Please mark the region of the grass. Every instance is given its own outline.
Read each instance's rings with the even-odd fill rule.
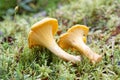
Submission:
[[[59,39],[59,37],[60,33],[63,33],[70,27],[75,24],[82,24],[87,25],[90,29],[90,33],[89,31],[87,45],[91,47],[92,50],[99,54],[103,54],[103,60],[99,63],[95,65],[92,65],[86,57],[81,55],[82,59],[82,61],[78,64],[74,65],[70,62],[66,62],[62,60],[50,52],[48,49],[44,48],[36,47],[33,49],[29,49],[28,46],[28,41],[27,39],[29,30],[30,30],[31,25],[45,17],[35,18],[30,16],[24,15],[20,15],[22,16],[16,15],[13,20],[10,16],[6,16],[4,21],[0,22],[0,75],[0,79],[3,80],[41,80],[39,79],[46,80],[120,80],[120,38],[119,25],[120,15],[119,11],[120,9],[119,0],[111,0],[107,1],[103,0],[95,0],[94,2],[91,0],[88,4],[87,0],[78,0],[80,1],[74,0],[76,1],[73,1],[68,4],[64,5],[57,9],[53,11],[52,10],[49,12],[49,16],[52,17],[57,18],[59,21],[59,34],[55,35],[55,39]],[[73,52],[70,50],[65,50],[68,52],[75,55],[75,54],[79,54],[79,52]]]

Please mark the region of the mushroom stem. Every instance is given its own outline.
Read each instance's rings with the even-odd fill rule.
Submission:
[[[56,55],[63,59],[67,61],[71,61],[73,63],[80,62],[81,58],[80,60],[80,56],[77,56],[71,55],[66,52],[59,47],[55,41],[54,42],[53,40],[52,45],[46,46],[48,49]]]
[[[100,61],[102,59],[102,55],[97,54],[90,49],[83,41],[82,39],[80,42],[80,39],[77,43],[79,44],[72,45],[84,55],[90,59],[90,60],[93,64]]]

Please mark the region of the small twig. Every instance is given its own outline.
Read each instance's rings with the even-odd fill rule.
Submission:
[[[20,6],[16,6],[15,9],[15,11],[13,19],[16,21],[16,17],[19,7]]]
[[[84,25],[87,25],[87,17],[85,17],[84,19],[83,17]]]
[[[112,63],[114,66],[114,47],[115,41],[115,37],[112,37],[112,41],[111,39],[112,43],[112,56],[111,61],[112,59]]]

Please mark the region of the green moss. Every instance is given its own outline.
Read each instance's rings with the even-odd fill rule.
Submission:
[[[88,38],[87,45],[91,47],[92,50],[99,54],[103,54],[103,60],[99,63],[95,65],[92,65],[88,59],[84,56],[80,55],[82,57],[82,61],[78,64],[74,65],[70,62],[66,62],[62,60],[53,54],[47,49],[38,47],[31,49],[28,48],[28,41],[27,39],[29,30],[30,30],[31,25],[38,21],[42,19],[43,17],[38,18],[34,18],[29,15],[16,15],[13,20],[12,18],[8,16],[4,17],[5,19],[4,21],[0,22],[0,32],[2,32],[0,35],[0,79],[7,80],[11,79],[20,80],[34,80],[38,79],[59,80],[73,80],[77,79],[84,80],[105,80],[103,79],[112,80],[119,80],[120,76],[120,65],[118,65],[118,62],[120,62],[120,34],[117,35],[113,37],[115,37],[115,42],[113,50],[112,47],[112,41],[108,38],[110,38],[112,33],[116,28],[118,24],[119,26],[119,10],[120,6],[118,1],[116,0],[111,0],[107,1],[103,0],[95,0],[95,3],[91,0],[90,1],[84,0],[77,0],[73,1],[69,2],[71,3],[65,5],[65,4],[60,8],[55,10],[55,11],[50,12],[49,17],[56,17],[59,21],[59,27],[62,32],[66,32],[67,29],[75,24],[79,23],[80,24],[85,24],[89,26],[90,27],[90,31],[88,35]],[[16,39],[12,42],[13,44],[12,43],[11,45],[9,41],[4,41],[3,39],[8,37],[9,36]],[[75,54],[79,55],[79,52],[68,50],[65,50],[71,54]],[[114,54],[114,63],[112,63],[112,50]],[[59,38],[58,34],[57,36],[56,34],[55,38]]]

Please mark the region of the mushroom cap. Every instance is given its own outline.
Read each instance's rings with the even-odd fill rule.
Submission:
[[[52,18],[45,18],[40,21],[32,25],[31,29],[28,35],[28,38],[29,48],[31,48],[36,45],[40,45],[34,40],[36,40],[38,39],[35,39],[34,34],[34,32],[41,31],[39,30],[43,31],[41,29],[42,27],[51,26],[52,28],[52,35],[55,35],[56,31],[57,33],[58,25],[58,21],[56,19]],[[38,33],[38,35],[39,35],[39,34]]]
[[[33,31],[40,29],[40,28],[45,26],[50,25],[52,26],[52,33],[54,36],[57,31],[58,27],[58,21],[56,19],[52,18],[45,18],[40,21],[34,24],[33,25],[31,28],[32,32]]]
[[[32,39],[33,34],[32,36],[33,32],[34,31],[30,31],[28,37],[29,48],[31,48],[35,45],[40,45]]]
[[[89,31],[89,28],[87,26],[83,25],[79,25],[79,24],[73,26],[69,29],[68,30],[67,32],[69,33],[75,31],[76,29],[83,30],[84,31],[84,35],[87,36]]]
[[[67,32],[61,35],[59,40],[58,43],[60,47],[66,49],[70,48],[74,49],[70,43],[69,44],[69,40],[73,38],[72,37],[74,38],[74,36],[71,36],[71,38],[70,37],[70,33],[73,33],[77,30],[82,30],[83,32],[83,36],[82,37],[84,42],[86,43],[87,39],[86,37],[89,31],[89,28],[87,26],[81,25],[74,25],[76,26],[72,26],[70,29],[69,28]],[[77,35],[77,34],[76,33],[76,35]],[[79,37],[79,36],[78,35],[78,37]]]

